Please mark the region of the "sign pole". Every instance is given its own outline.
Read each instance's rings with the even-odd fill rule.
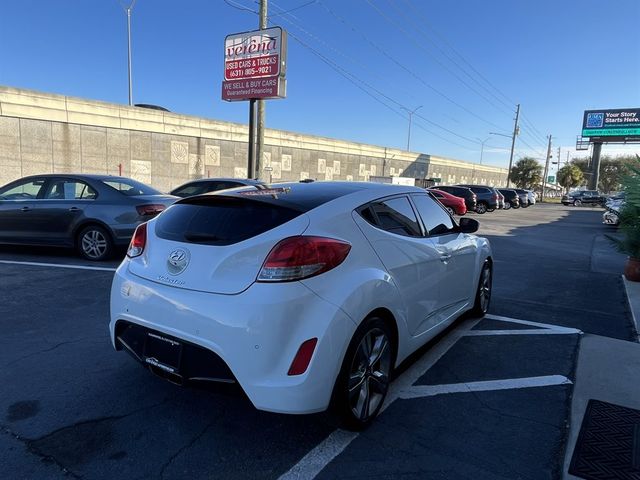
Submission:
[[[595,142],[593,145],[592,162],[591,160],[592,170],[592,174],[590,180],[590,190],[597,190],[599,181],[600,159],[602,144],[601,142]]]
[[[266,104],[264,100],[260,99],[257,102],[257,126],[256,149],[255,168],[256,178],[260,177],[261,173],[264,147],[265,110]],[[259,29],[263,30],[267,28],[267,0],[260,0],[259,17]]]
[[[256,99],[249,99],[249,136],[247,172],[247,178],[251,179],[255,178],[255,151],[256,143],[255,139],[256,129],[255,123],[256,111]]]

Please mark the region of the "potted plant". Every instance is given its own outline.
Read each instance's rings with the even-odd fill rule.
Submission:
[[[625,203],[620,212],[620,217],[619,230],[621,234],[621,238],[611,238],[620,252],[627,254],[628,258],[624,273],[625,277],[630,281],[640,282],[640,156],[636,155],[636,160],[633,164],[628,166],[629,172],[623,179],[623,185],[625,193]]]

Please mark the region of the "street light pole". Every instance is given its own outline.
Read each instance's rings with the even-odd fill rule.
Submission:
[[[423,107],[421,105],[412,110],[411,111],[405,108],[403,108],[404,110],[408,112],[409,117],[408,132],[407,142],[407,146],[406,150],[409,151],[410,147],[411,128],[412,118],[413,114],[419,109]]]
[[[129,6],[127,8],[121,1],[121,6],[125,11],[127,15],[127,31],[128,61],[128,98],[129,106],[133,106],[132,83],[132,62],[131,39],[131,12],[137,0],[132,0]]]

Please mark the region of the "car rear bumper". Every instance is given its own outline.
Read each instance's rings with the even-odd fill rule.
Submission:
[[[235,295],[214,294],[171,287],[138,277],[128,272],[126,259],[115,274],[112,287],[110,332],[113,345],[118,350],[125,349],[155,372],[179,384],[204,379],[211,381],[237,382],[257,409],[283,413],[311,413],[325,410],[329,404],[334,383],[348,344],[356,328],[355,323],[338,307],[320,298],[300,282],[280,283],[255,283],[242,293]],[[162,338],[153,340],[168,343],[177,342],[199,361],[176,365],[177,360],[164,362],[145,350],[145,345],[131,346],[132,338],[142,342],[149,331]],[[303,375],[289,376],[287,372],[301,344],[310,338],[317,338],[318,342],[308,368]],[[135,334],[128,337],[122,333],[132,328]]]

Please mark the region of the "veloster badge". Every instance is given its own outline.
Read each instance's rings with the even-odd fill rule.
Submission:
[[[168,272],[172,275],[178,275],[184,271],[188,265],[190,260],[190,255],[188,251],[183,249],[176,249],[171,252],[167,260],[167,268]]]

